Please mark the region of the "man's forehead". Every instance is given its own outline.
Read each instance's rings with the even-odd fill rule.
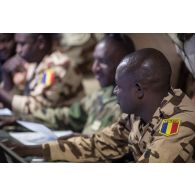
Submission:
[[[15,34],[15,40],[18,41],[32,41],[32,36],[28,33],[17,33],[19,34]]]
[[[96,46],[94,51],[93,54],[94,58],[99,57],[104,57],[106,50],[106,45],[104,41],[102,42],[101,42]]]
[[[118,66],[116,71],[115,80],[117,81],[121,79],[122,78],[124,74],[124,69],[125,65],[122,61]]]
[[[117,68],[117,71],[116,71],[118,75],[124,74],[126,72],[127,68],[127,62],[129,62],[125,59],[121,61]]]
[[[116,72],[115,79],[116,81],[120,81],[124,82],[125,79],[126,81],[127,77],[129,81],[129,79],[133,79],[134,75],[132,74],[130,74],[132,73],[128,71],[129,61],[129,60],[125,58],[125,60],[124,58],[118,66]]]

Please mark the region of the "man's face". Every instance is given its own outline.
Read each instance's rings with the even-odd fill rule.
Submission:
[[[92,71],[102,87],[106,87],[110,85],[113,85],[115,77],[115,70],[116,65],[112,63],[114,62],[113,61],[110,57],[115,58],[115,56],[109,54],[109,51],[107,43],[104,41],[103,41],[96,46],[94,53],[94,62],[92,67]]]
[[[38,50],[37,45],[30,34],[26,33],[26,34],[19,33],[15,35],[16,47],[17,54],[19,55],[28,62],[35,62],[36,60],[37,48]]]
[[[116,86],[114,90],[114,92],[117,98],[118,104],[119,104],[122,111],[123,112],[129,114],[135,114],[136,112],[136,106],[137,100],[135,92],[135,85],[133,80],[130,76],[123,72],[124,66],[126,62],[122,61],[118,67],[116,71],[116,79],[115,77]]]
[[[5,61],[13,54],[15,45],[14,38],[14,37],[6,35],[2,35],[0,38],[0,61]]]

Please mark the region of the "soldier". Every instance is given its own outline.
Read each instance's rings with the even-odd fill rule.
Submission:
[[[112,34],[107,36],[98,43],[95,49],[94,54],[94,61],[92,70],[101,85],[102,89],[94,93],[83,98],[80,102],[74,103],[71,107],[67,107],[54,109],[48,108],[37,111],[34,115],[35,119],[42,123],[44,123],[54,129],[70,129],[74,131],[81,132],[81,131],[85,134],[91,134],[115,122],[120,118],[121,112],[119,107],[116,102],[116,98],[113,93],[113,91],[115,84],[115,72],[117,66],[124,56],[134,51],[134,46],[131,40],[125,35],[116,34]]]
[[[51,53],[52,42],[50,34],[15,34],[15,40],[17,44],[17,55],[12,58],[6,62],[5,67],[5,71],[12,72],[18,68],[28,70],[23,74],[26,74],[26,79],[24,75],[26,83],[24,93],[23,95],[11,95],[1,88],[0,93],[0,100],[6,107],[10,108],[17,113],[22,114],[29,114],[33,115],[38,109],[45,107],[52,107],[69,106],[75,101],[79,100],[84,94],[83,87],[81,83],[82,76],[75,70],[73,65],[67,56],[59,52]]]
[[[115,92],[119,104],[123,112],[128,114],[117,123],[89,137],[78,136],[67,139],[54,141],[47,143],[42,146],[25,147],[25,151],[20,150],[21,146],[16,147],[15,151],[24,153],[23,155],[30,154],[43,155],[48,160],[64,160],[76,162],[96,162],[103,161],[110,162],[111,160],[119,158],[130,152],[134,157],[135,162],[195,162],[195,108],[192,104],[191,100],[179,89],[172,89],[170,85],[171,68],[169,63],[163,54],[158,50],[150,48],[146,48],[133,53],[124,58],[118,67],[116,73],[116,85]]]

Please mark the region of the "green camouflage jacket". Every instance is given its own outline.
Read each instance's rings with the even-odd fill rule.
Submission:
[[[192,104],[190,99],[180,90],[170,90],[168,96],[164,98],[159,108],[156,110],[150,123],[145,124],[140,119],[133,116],[126,116],[116,123],[91,136],[87,138],[83,136],[74,137],[64,140],[53,141],[43,145],[43,153],[46,160],[63,160],[75,162],[98,162],[102,161],[109,162],[115,159],[120,158],[127,154],[131,151],[136,162],[195,162],[195,108]]]
[[[52,128],[59,129],[69,129],[80,132],[82,131],[85,134],[91,134],[102,129],[103,128],[112,124],[120,119],[121,113],[120,108],[116,102],[116,98],[113,94],[113,86],[109,86],[100,90],[97,92],[87,96],[79,102],[75,103],[70,107],[66,107],[57,109],[44,109],[40,111],[36,112],[35,116],[37,120],[41,121],[43,123]]]

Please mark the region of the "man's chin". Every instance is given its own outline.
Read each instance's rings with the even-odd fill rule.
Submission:
[[[99,80],[100,86],[103,88],[109,86],[103,82],[104,81]]]
[[[119,103],[120,108],[122,112],[122,113],[129,114],[129,113],[126,108],[122,108]]]

